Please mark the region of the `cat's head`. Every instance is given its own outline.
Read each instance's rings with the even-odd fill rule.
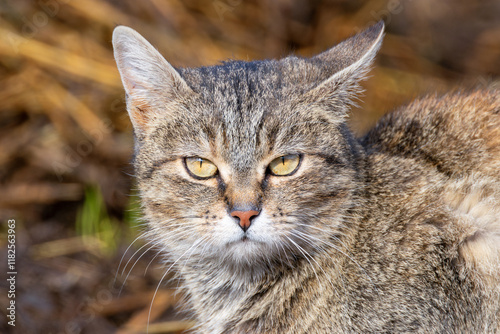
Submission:
[[[116,27],[113,37],[115,56],[126,92],[128,109],[136,138],[135,166],[146,219],[159,246],[183,263],[190,259],[219,264],[259,266],[263,263],[290,262],[326,248],[339,246],[343,237],[350,228],[349,217],[358,203],[361,151],[344,122],[359,81],[364,77],[380,45],[383,34],[383,23],[379,23],[327,51],[309,59],[294,57],[254,62],[230,61],[215,66],[189,69],[175,69],[143,38],[131,28]]]

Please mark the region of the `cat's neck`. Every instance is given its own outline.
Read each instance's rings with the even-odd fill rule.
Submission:
[[[339,299],[337,305],[341,305],[345,294],[345,283],[348,279],[344,275],[344,262],[353,260],[350,252],[345,243],[335,248],[316,253],[307,258],[297,259],[292,266],[275,266],[257,269],[241,268],[239,272],[232,269],[211,265],[191,267],[187,265],[181,274],[184,281],[183,285],[189,297],[192,306],[198,316],[198,321],[206,332],[250,332],[269,325],[267,322],[280,317],[284,309],[277,309],[275,305],[282,305],[288,308],[287,312],[306,310],[303,305],[313,301],[318,302],[326,296],[334,296]],[[332,293],[314,296],[314,292],[304,294],[303,287],[315,287],[322,287],[316,291],[332,291]],[[221,328],[222,324],[235,327]],[[290,304],[296,298],[296,303]]]

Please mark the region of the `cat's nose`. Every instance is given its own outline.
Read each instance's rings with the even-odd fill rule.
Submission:
[[[235,210],[230,211],[230,215],[239,219],[239,225],[243,230],[245,233],[250,226],[253,218],[259,215],[261,211],[251,210],[243,211]]]

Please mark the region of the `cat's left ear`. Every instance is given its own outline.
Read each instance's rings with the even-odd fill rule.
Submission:
[[[127,97],[127,108],[135,131],[139,133],[145,130],[149,122],[156,116],[160,117],[164,107],[174,100],[193,92],[180,75],[149,42],[133,29],[123,26],[117,26],[113,33],[113,39],[114,55]]]
[[[314,70],[313,78],[316,82],[316,86],[304,95],[309,100],[324,101],[335,107],[342,109],[349,105],[359,86],[359,81],[364,79],[381,45],[384,33],[384,23],[381,21],[376,24],[330,49],[308,60],[309,64]]]

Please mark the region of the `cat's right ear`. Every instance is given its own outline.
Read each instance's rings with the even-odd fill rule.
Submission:
[[[140,133],[146,129],[150,120],[160,115],[163,107],[171,100],[192,91],[180,75],[149,42],[133,29],[123,26],[117,26],[113,33],[113,40],[114,55],[126,93],[127,101],[127,107],[134,129]]]

